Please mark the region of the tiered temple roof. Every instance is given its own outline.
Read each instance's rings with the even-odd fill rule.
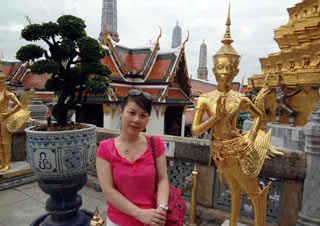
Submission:
[[[107,55],[101,60],[111,71],[111,77],[113,90],[103,96],[92,96],[88,97],[88,103],[101,102],[107,103],[109,102],[120,101],[131,88],[142,90],[151,94],[154,103],[169,105],[192,105],[191,94],[191,82],[188,73],[185,55],[185,44],[187,40],[178,48],[173,49],[166,51],[160,50],[159,43],[161,32],[155,44],[146,47],[136,48],[131,48],[117,44],[107,34],[102,43],[104,48],[107,50]]]

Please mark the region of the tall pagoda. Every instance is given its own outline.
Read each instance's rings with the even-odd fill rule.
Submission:
[[[200,45],[199,62],[199,66],[197,72],[197,78],[200,79],[208,81],[208,77],[207,60],[207,47],[204,40],[203,39],[203,43]]]

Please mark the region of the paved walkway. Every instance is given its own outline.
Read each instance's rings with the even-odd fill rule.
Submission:
[[[45,202],[49,196],[42,191],[39,187],[37,182],[34,182],[4,190],[0,191],[0,226],[30,226],[33,220],[42,215],[46,213],[45,206]],[[83,199],[82,209],[86,209],[92,211],[94,211],[97,205],[101,215],[105,220],[106,212],[106,204],[104,200],[102,192],[98,192],[94,189],[88,186],[84,186],[79,193]]]
[[[45,203],[49,196],[41,190],[29,166],[25,161],[11,163],[12,169],[4,173],[0,173],[0,226],[29,226],[37,218],[47,213],[45,209]],[[107,207],[102,192],[96,191],[97,178],[90,175],[88,175],[88,183],[77,193],[81,195],[83,201],[81,209],[85,209],[94,212],[95,208],[98,207],[101,216],[105,221],[106,213],[106,209]],[[208,224],[205,222],[201,222],[200,226],[218,226],[218,224]]]

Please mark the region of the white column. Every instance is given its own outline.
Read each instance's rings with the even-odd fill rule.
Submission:
[[[186,108],[185,106],[183,113],[182,114],[181,129],[181,137],[184,137],[185,129],[185,118]]]

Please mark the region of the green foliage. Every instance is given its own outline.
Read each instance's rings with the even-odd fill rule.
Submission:
[[[67,38],[72,40],[76,40],[82,37],[85,37],[86,34],[85,31],[86,24],[85,26],[84,20],[81,19],[71,15],[64,15],[64,16],[59,17],[57,21],[59,25],[59,33],[63,38]]]
[[[59,72],[59,64],[57,62],[50,60],[40,60],[32,64],[30,68],[33,73],[38,74],[40,75],[45,73],[52,74],[58,74]]]
[[[41,47],[33,44],[29,44],[29,45],[24,46],[19,49],[16,54],[16,58],[22,61],[27,61],[37,59],[43,56],[44,52],[44,49]]]
[[[101,63],[101,59],[105,56],[106,52],[97,40],[86,36],[85,28],[86,26],[82,19],[69,15],[65,15],[58,18],[57,23],[50,22],[39,24],[29,24],[22,30],[21,35],[25,40],[33,42],[39,40],[45,42],[48,46],[48,50],[45,50],[41,47],[34,44],[23,46],[17,51],[17,58],[22,61],[28,61],[37,59],[30,68],[32,73],[39,74],[48,73],[52,75],[46,82],[45,86],[46,90],[53,91],[59,96],[58,102],[53,108],[52,113],[60,125],[65,125],[67,122],[67,112],[72,109],[76,109],[77,106],[82,106],[86,98],[81,98],[90,94],[105,94],[109,88],[110,79],[109,81],[110,70]]]

